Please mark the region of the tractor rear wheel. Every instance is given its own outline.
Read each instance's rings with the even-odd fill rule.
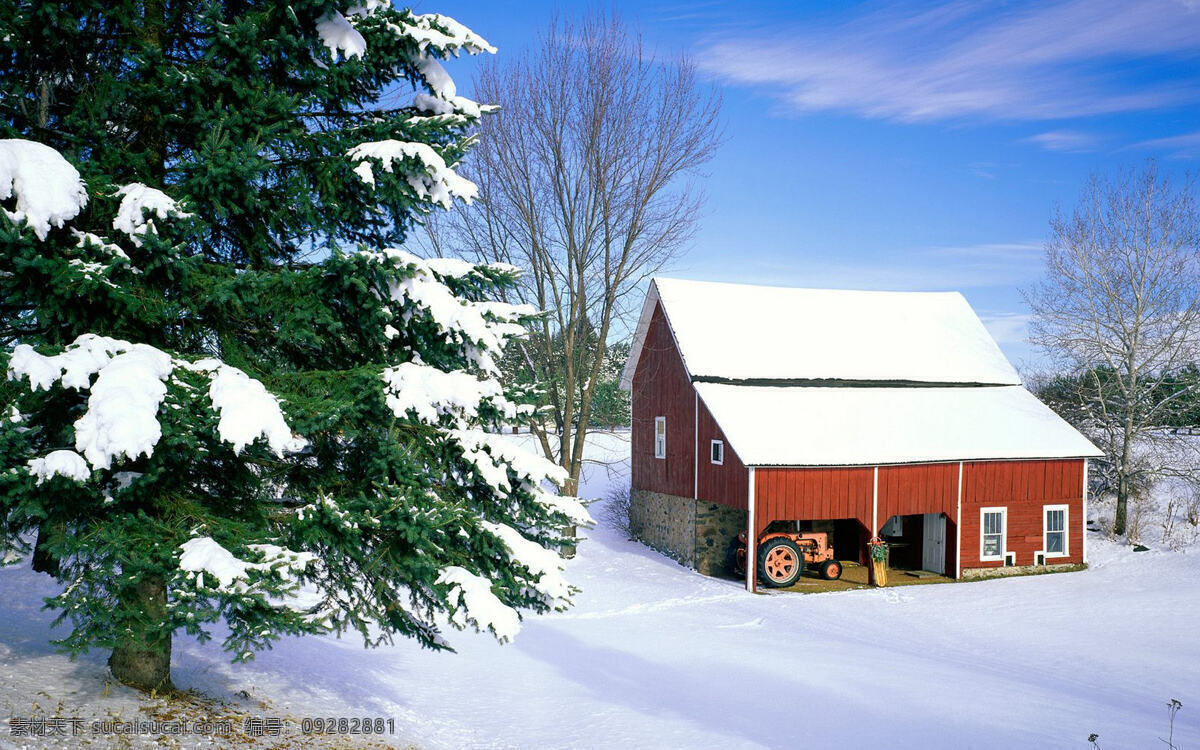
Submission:
[[[836,560],[827,560],[821,564],[818,570],[821,577],[826,580],[835,580],[839,579],[842,573],[842,564]]]
[[[738,538],[734,538],[729,545],[726,558],[727,568],[730,573],[736,577],[745,577],[745,547]],[[741,564],[739,564],[739,550],[741,553]]]
[[[787,587],[793,585],[801,576],[803,569],[803,559],[799,549],[793,541],[785,537],[776,537],[761,543],[758,552],[758,572],[764,584],[771,587]]]

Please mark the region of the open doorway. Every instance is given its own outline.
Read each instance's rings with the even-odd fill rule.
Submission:
[[[894,515],[880,527],[880,536],[888,543],[889,557],[888,564],[889,568],[902,571],[926,571],[945,576],[947,555],[946,547],[947,529],[946,517],[941,513]]]

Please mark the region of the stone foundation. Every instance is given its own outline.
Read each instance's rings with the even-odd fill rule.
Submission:
[[[1075,563],[1063,564],[1031,565],[981,568],[963,568],[962,573],[962,578],[967,580],[974,579],[986,579],[1012,576],[1058,572],[1063,572],[1082,569],[1082,565]]]
[[[696,508],[693,499],[645,490],[631,489],[629,516],[630,530],[635,539],[689,567],[695,567],[695,528]]]
[[[692,501],[695,505],[695,569],[706,576],[732,574],[729,562],[729,553],[731,544],[739,532],[746,530],[748,523],[748,515],[747,511],[704,501]]]
[[[633,489],[630,496],[629,527],[634,538],[677,561],[706,575],[716,575],[728,572],[727,558],[731,541],[747,525],[747,512],[721,505],[653,491]]]

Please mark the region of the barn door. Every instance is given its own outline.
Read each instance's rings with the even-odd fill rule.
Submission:
[[[946,555],[945,551],[946,519],[944,515],[939,514],[924,514],[923,521],[924,532],[922,550],[922,568],[929,571],[944,575]]]

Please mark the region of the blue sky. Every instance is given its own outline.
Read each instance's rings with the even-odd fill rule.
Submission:
[[[1054,206],[1071,207],[1087,174],[1138,166],[1150,156],[1172,174],[1200,167],[1200,0],[1089,0],[1026,2],[665,2],[615,2],[611,7],[641,30],[648,45],[662,54],[687,53],[722,93],[727,140],[706,170],[707,209],[692,247],[672,268],[672,275],[690,278],[819,287],[963,291],[1018,367],[1037,368],[1039,355],[1024,342],[1027,313],[1018,290],[1040,277],[1042,245]],[[489,39],[503,57],[532,45],[554,12],[577,13],[585,6],[570,3],[421,0],[419,11],[448,13]],[[452,66],[461,90],[469,93],[470,61]]]

